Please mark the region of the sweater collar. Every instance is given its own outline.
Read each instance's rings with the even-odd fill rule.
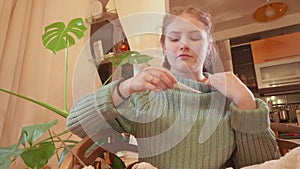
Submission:
[[[186,85],[202,92],[207,93],[211,92],[215,90],[214,88],[206,85],[201,82],[196,81],[192,79],[186,78],[177,74],[173,73],[174,77],[175,76],[178,81],[178,82],[182,83]]]

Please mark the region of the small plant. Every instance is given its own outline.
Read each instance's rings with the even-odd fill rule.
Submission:
[[[19,140],[16,144],[6,147],[0,147],[0,169],[9,169],[10,165],[20,156],[28,168],[40,169],[47,164],[49,159],[56,154],[59,166],[68,152],[65,148],[60,156],[57,153],[57,147],[55,147],[55,142],[60,142],[57,138],[52,136],[50,131],[51,127],[56,126],[57,120],[55,121],[28,126],[23,127]],[[49,110],[65,118],[67,117],[69,113],[67,103],[67,87],[68,67],[69,47],[75,45],[74,35],[79,41],[84,35],[84,33],[87,29],[84,24],[82,18],[75,18],[69,22],[67,26],[61,22],[56,22],[45,27],[45,32],[42,36],[43,44],[47,49],[51,50],[54,54],[61,50],[65,50],[65,65],[64,88],[64,108],[62,109],[48,103],[30,98],[20,94],[1,88],[0,91],[7,93],[32,102]],[[119,57],[111,57],[110,60],[115,67],[119,67],[126,63],[135,64],[146,63],[153,58],[135,51],[126,51],[128,52],[121,53]],[[62,140],[71,147],[75,146],[79,141],[65,139],[67,140]],[[47,132],[49,133],[49,137],[39,141],[38,140]],[[70,132],[65,131],[57,135],[60,136]],[[106,85],[113,75],[111,75],[109,79],[102,85]],[[119,162],[123,162],[120,159]]]

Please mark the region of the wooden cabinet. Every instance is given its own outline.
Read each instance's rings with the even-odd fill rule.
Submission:
[[[286,58],[299,57],[300,55],[300,32],[295,32],[297,33],[293,33],[274,37],[260,40],[254,41],[251,42],[251,46],[254,63],[254,64],[258,64],[262,63]]]

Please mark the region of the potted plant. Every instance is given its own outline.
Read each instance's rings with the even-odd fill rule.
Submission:
[[[56,155],[58,159],[58,164],[59,166],[68,152],[65,148],[59,156],[58,154],[57,147],[55,147],[55,142],[59,142],[59,140],[51,134],[50,129],[57,124],[57,120],[46,123],[42,123],[23,127],[19,139],[17,143],[7,147],[0,147],[0,163],[1,169],[9,169],[10,165],[18,158],[21,157],[27,167],[37,169],[43,168],[47,164],[49,159],[54,155]],[[51,104],[38,100],[4,89],[0,87],[0,91],[6,93],[16,96],[34,103],[47,109],[51,112],[55,113],[65,118],[68,116],[67,96],[68,58],[69,57],[68,53],[69,47],[75,45],[74,35],[79,40],[83,37],[85,32],[87,29],[82,18],[75,18],[69,22],[67,26],[61,22],[56,22],[45,27],[45,32],[42,36],[43,44],[47,49],[51,50],[54,54],[61,50],[65,50],[65,63],[64,86],[64,108],[62,109]],[[135,51],[127,51],[122,53],[117,57],[111,57],[110,60],[115,67],[119,67],[126,63],[135,64],[146,63],[153,58]],[[62,141],[72,147],[79,142],[78,141],[66,139]],[[42,135],[48,132],[49,137],[39,140]],[[69,133],[68,131],[65,131],[56,135],[59,136]],[[106,85],[107,81],[102,85]]]

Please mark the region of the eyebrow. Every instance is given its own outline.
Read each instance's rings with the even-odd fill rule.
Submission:
[[[166,33],[168,34],[181,34],[181,32],[173,31],[169,32]]]
[[[199,30],[195,30],[187,32],[188,34],[197,33],[199,32],[200,33],[202,32]],[[168,32],[167,34],[172,34],[170,33],[178,34],[182,34],[182,32],[180,31],[170,31],[172,32]]]

